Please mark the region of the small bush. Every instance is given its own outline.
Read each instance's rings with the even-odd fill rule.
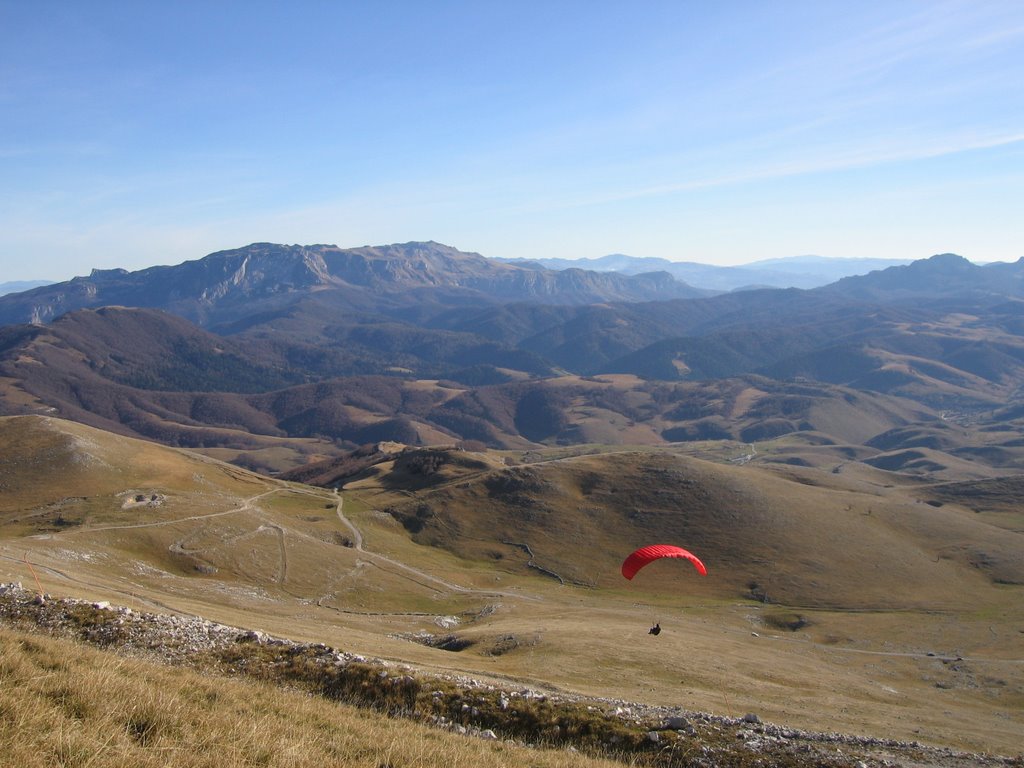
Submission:
[[[790,611],[772,611],[764,615],[763,619],[766,625],[780,630],[795,631],[802,629],[811,623],[808,619],[801,614]]]

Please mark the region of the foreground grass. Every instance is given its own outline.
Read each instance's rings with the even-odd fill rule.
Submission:
[[[430,766],[529,766],[533,768],[608,767],[622,764],[560,750],[537,749],[455,735],[451,733],[256,681],[225,678],[118,656],[64,640],[0,628],[0,764],[12,766],[60,766],[70,768],[112,768],[174,765],[178,768],[253,766],[301,768],[305,766],[368,766],[372,768]]]
[[[423,676],[408,668],[339,653],[325,645],[290,642],[195,619],[168,624],[160,617],[43,596],[26,600],[27,591],[14,587],[0,593],[3,625],[0,629],[0,766],[81,768],[117,766],[366,766],[370,768],[413,768],[417,766],[504,766],[520,768],[633,766],[639,768],[846,768],[883,765],[892,768],[975,768],[979,765],[1024,767],[1022,759],[930,749],[920,744],[831,734],[803,733],[760,722],[754,715],[735,720],[698,713],[669,718],[664,709],[630,705],[611,714],[608,701],[504,689],[463,678]]]

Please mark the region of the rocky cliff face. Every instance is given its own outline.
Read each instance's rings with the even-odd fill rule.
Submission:
[[[355,295],[363,306],[370,306],[381,296],[397,296],[407,292],[438,290],[471,295],[480,303],[523,301],[572,305],[609,301],[641,301],[705,295],[664,273],[635,276],[579,270],[552,271],[531,269],[499,262],[434,242],[342,249],[332,245],[301,246],[260,243],[221,252],[175,266],[160,266],[134,272],[122,270],[94,270],[91,275],[21,293],[0,297],[0,324],[45,323],[71,310],[107,305],[161,308],[202,324],[222,315],[238,316],[237,307],[257,301],[267,306],[279,305],[304,295],[336,289],[350,302]]]

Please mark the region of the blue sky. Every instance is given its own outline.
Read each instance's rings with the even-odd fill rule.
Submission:
[[[1012,261],[1024,254],[1024,2],[786,2],[601,2],[257,2],[105,2],[0,0],[0,280],[64,279],[100,268],[172,264],[257,241],[351,246],[432,239],[492,257],[595,257],[615,252],[723,265],[803,254],[917,258],[951,250],[975,261]]]

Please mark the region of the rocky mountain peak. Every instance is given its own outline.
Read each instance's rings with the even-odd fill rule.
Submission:
[[[478,304],[515,301],[540,301],[544,303],[573,305],[610,301],[641,301],[692,297],[706,294],[666,275],[631,277],[626,275],[579,270],[568,273],[519,267],[431,241],[342,249],[335,245],[285,245],[261,242],[219,252],[174,266],[160,266],[133,272],[123,270],[94,270],[91,275],[35,291],[31,297],[14,295],[0,297],[0,323],[47,322],[68,311],[108,304],[166,309],[202,324],[247,313],[259,301],[268,312],[311,293],[333,288],[345,292],[345,300],[369,309],[409,292],[436,289]]]
[[[933,268],[964,270],[968,270],[977,269],[977,266],[972,263],[962,256],[952,253],[935,254],[927,259],[926,259],[905,266],[912,267],[916,264],[916,269]]]

